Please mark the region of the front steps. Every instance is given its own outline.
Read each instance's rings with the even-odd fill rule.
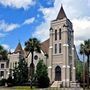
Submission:
[[[70,87],[74,87],[72,88],[77,87],[79,88],[80,86],[80,84],[75,82],[70,82]]]
[[[60,87],[62,83],[62,81],[54,81],[52,85],[50,86],[53,87]]]
[[[62,81],[54,81],[51,86],[52,87],[63,87],[64,86]],[[73,88],[78,87],[79,88],[80,87],[79,83],[73,82],[69,82],[67,87],[69,87]]]

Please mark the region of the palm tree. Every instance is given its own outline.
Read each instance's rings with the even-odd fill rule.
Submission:
[[[90,57],[90,39],[87,40],[85,40],[83,44],[80,45],[80,52],[81,56],[82,54],[87,56],[87,75],[88,73],[87,78],[87,85],[89,89],[89,69],[90,65],[89,67],[90,59],[89,61]]]
[[[32,82],[34,71],[34,65],[33,61],[34,51],[38,52],[39,54],[40,52],[40,41],[36,38],[31,38],[26,42],[25,43],[25,49],[27,52],[28,50],[30,54],[31,53],[32,56],[31,61],[30,68],[31,80],[31,89],[32,87]]]
[[[8,60],[8,54],[7,50],[5,50],[3,46],[0,45],[0,57],[4,60]]]

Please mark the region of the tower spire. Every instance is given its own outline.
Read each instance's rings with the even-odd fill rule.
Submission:
[[[63,8],[63,5],[61,3],[61,7],[57,17],[56,20],[61,20],[59,19],[67,18],[67,17]]]
[[[16,52],[23,51],[22,47],[20,42],[19,42],[14,52]]]

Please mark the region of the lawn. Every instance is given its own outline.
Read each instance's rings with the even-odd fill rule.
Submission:
[[[0,90],[31,90],[30,86],[16,86],[14,87],[0,87]],[[32,90],[35,90],[35,88],[34,86]]]
[[[13,89],[18,90],[31,90],[30,86],[15,86],[17,87],[13,87]],[[34,86],[32,90],[36,89],[34,88]]]
[[[84,90],[81,88],[65,88],[67,89],[61,88],[49,88],[41,89],[33,87],[33,89],[30,88],[30,86],[17,86],[13,87],[0,87],[0,90]],[[84,89],[86,90],[90,90],[90,89]]]

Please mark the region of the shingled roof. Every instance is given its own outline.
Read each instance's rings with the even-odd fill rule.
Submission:
[[[14,52],[15,53],[19,52],[23,52],[23,50],[20,42],[19,42]]]
[[[47,40],[41,43],[41,48],[44,53],[49,54],[49,39],[47,39]]]
[[[62,5],[61,6],[61,7],[57,17],[56,20],[61,20],[59,19],[67,18],[67,17],[65,13]]]

